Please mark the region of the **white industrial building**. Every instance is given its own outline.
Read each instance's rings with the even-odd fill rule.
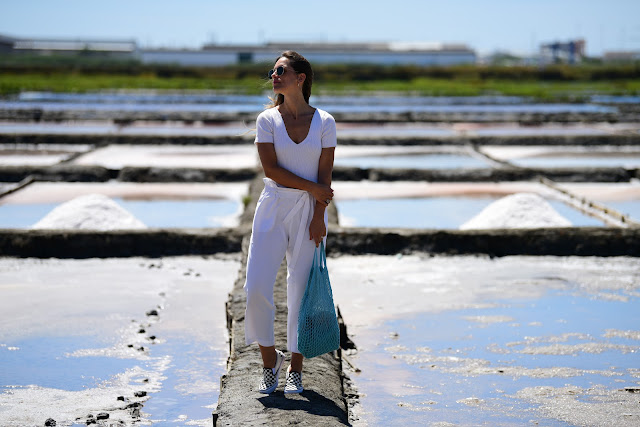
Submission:
[[[146,64],[174,64],[186,66],[220,66],[247,63],[272,63],[283,50],[297,50],[314,64],[328,64],[353,63],[391,65],[398,64],[424,66],[466,64],[476,62],[476,52],[463,44],[424,43],[420,42],[412,43],[271,43],[259,45],[206,45],[201,49],[150,49],[140,48],[134,40],[33,39],[11,37],[0,35],[0,51],[7,53],[22,53],[43,55],[88,53],[112,57],[137,59]]]
[[[72,55],[80,53],[89,53],[97,55],[102,55],[114,57],[136,58],[138,48],[135,40],[110,40],[88,39],[47,39],[17,38],[0,35],[0,50],[10,53],[22,54],[51,55],[55,54]]]
[[[139,58],[144,63],[174,63],[182,65],[203,66],[217,66],[244,63],[272,63],[283,50],[295,50],[302,54],[314,64],[329,63],[351,63],[395,65],[399,64],[424,66],[466,64],[476,62],[476,52],[463,44],[421,43],[269,43],[264,45],[206,45],[200,50],[140,49]]]

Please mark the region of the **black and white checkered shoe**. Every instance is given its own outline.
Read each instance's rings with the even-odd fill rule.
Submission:
[[[263,368],[263,376],[258,389],[260,393],[268,394],[273,392],[277,388],[278,384],[278,379],[280,371],[284,361],[285,357],[284,353],[279,350],[275,350],[276,352],[276,363],[274,368]]]
[[[288,371],[286,378],[286,383],[284,391],[285,394],[296,393],[301,393],[303,390],[301,373],[294,371]]]

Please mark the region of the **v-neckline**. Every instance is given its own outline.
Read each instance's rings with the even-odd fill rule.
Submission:
[[[308,138],[311,132],[311,129],[313,125],[318,109],[316,108],[315,107],[314,112],[306,135],[304,139],[299,142],[295,142],[290,136],[283,117],[279,109],[276,108],[278,114],[280,119],[281,120],[285,130],[285,132],[288,138],[292,143],[296,145],[300,145],[304,143]]]

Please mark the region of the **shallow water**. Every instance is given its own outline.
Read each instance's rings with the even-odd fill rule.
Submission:
[[[225,95],[210,94],[114,93],[61,94],[40,92],[28,92],[19,95],[15,100],[0,101],[0,109],[37,108],[54,111],[73,109],[105,111],[144,111],[223,112],[256,113],[262,111],[267,96]],[[311,99],[312,104],[333,113],[401,113],[405,112],[482,113],[614,113],[618,110],[614,107],[591,104],[536,104],[525,98],[513,97],[419,97],[397,96],[318,96]]]
[[[511,105],[370,105],[325,104],[319,101],[316,105],[320,108],[333,113],[403,113],[407,112],[426,113],[528,113],[617,113],[617,108],[587,104],[533,104]],[[99,103],[77,103],[73,102],[61,103],[35,101],[30,103],[6,101],[0,103],[0,109],[13,110],[17,109],[34,108],[50,111],[80,110],[139,112],[181,112],[258,113],[263,110],[264,101],[258,104],[235,103],[223,104],[208,104],[150,103],[121,104]]]
[[[211,399],[220,392],[219,385],[220,377],[226,370],[226,359],[228,352],[216,348],[210,343],[190,339],[186,339],[177,334],[168,337],[166,343],[154,349],[154,354],[163,355],[171,357],[171,363],[164,374],[167,378],[163,381],[163,388],[155,393],[145,406],[145,412],[149,413],[154,424],[182,426],[186,419],[201,420],[201,425],[210,425],[211,415],[216,406],[217,399]],[[215,342],[215,346],[219,346],[219,342]]]
[[[606,206],[610,207],[623,215],[627,215],[637,222],[640,222],[640,200],[629,200],[625,201],[605,201]]]
[[[146,425],[150,422],[161,425],[211,425],[211,413],[217,403],[220,376],[225,372],[228,349],[224,304],[240,267],[236,261],[201,257],[167,257],[152,259],[139,258],[72,260],[0,259],[0,309],[3,313],[0,322],[0,425],[42,425],[49,416],[63,426],[78,420],[82,426],[87,415],[108,412],[113,423],[123,421],[125,425]],[[132,402],[142,402],[142,419],[134,422],[125,406]],[[146,391],[146,396],[134,397],[136,391]],[[156,309],[157,315],[148,315],[150,309]]]
[[[77,358],[68,356],[78,349],[86,346],[95,347],[105,346],[105,342],[100,342],[98,337],[84,336],[62,336],[56,337],[38,336],[22,340],[11,341],[9,345],[5,344],[0,348],[2,364],[0,388],[9,386],[26,386],[34,384],[48,388],[63,388],[69,391],[76,391],[99,386],[101,382],[135,365],[134,361],[127,359],[118,359],[106,357]]]
[[[405,168],[428,169],[452,169],[459,168],[466,169],[491,167],[488,163],[477,158],[465,155],[449,154],[414,154],[412,155],[365,156],[358,157],[338,158],[334,161],[336,166],[365,168]]]
[[[228,95],[212,93],[187,92],[181,93],[131,91],[125,92],[64,93],[42,92],[22,92],[15,99],[24,102],[92,102],[115,103],[127,102],[144,103],[155,102],[178,103],[253,103],[264,102],[264,96],[258,95]],[[355,105],[382,104],[439,104],[443,105],[462,104],[518,104],[531,101],[527,98],[511,96],[479,96],[475,97],[419,96],[412,96],[408,97],[388,95],[382,96],[321,96],[313,95],[312,100],[327,103]]]
[[[204,199],[186,200],[165,200],[161,199],[143,200],[136,200],[113,197],[114,201],[131,213],[148,227],[184,228],[217,227],[228,227],[236,225],[243,205],[237,200],[208,200]],[[32,204],[0,204],[0,228],[29,228],[46,216],[47,214],[62,203],[34,203]]]
[[[491,196],[479,196],[475,197],[443,197],[409,198],[365,199],[339,200],[335,202],[340,216],[340,225],[345,226],[368,227],[414,228],[456,229],[479,213],[487,206],[500,198]],[[570,221],[575,226],[603,226],[603,222],[585,215],[579,211],[555,200],[547,200],[555,210]]]
[[[569,293],[551,292],[544,297],[533,301],[521,300],[493,300],[500,308],[460,310],[436,314],[418,314],[389,321],[374,330],[358,334],[364,348],[354,359],[358,367],[363,370],[362,379],[357,381],[360,392],[364,393],[363,409],[374,416],[364,418],[376,425],[403,425],[442,421],[471,425],[506,425],[530,422],[533,414],[526,402],[514,402],[513,396],[520,390],[529,387],[563,387],[568,383],[575,387],[584,388],[600,385],[613,389],[639,382],[633,375],[640,349],[638,341],[621,338],[605,338],[608,329],[627,330],[640,324],[640,315],[636,309],[638,297],[627,302],[594,300],[587,296],[574,296]],[[568,354],[527,354],[528,338],[540,336],[552,342],[558,337],[567,348]],[[555,367],[570,367],[574,374],[540,378],[530,372],[535,370],[552,372]],[[579,349],[584,343],[620,346],[624,349],[603,349],[594,354]],[[388,388],[380,384],[394,371],[402,372],[402,383]],[[537,415],[537,421],[544,425],[566,425],[563,421]],[[380,380],[370,374],[379,369],[388,370]],[[499,318],[494,323],[482,322],[483,318]],[[514,403],[521,406],[519,410],[513,410]],[[532,345],[539,348],[550,344]],[[365,347],[374,342],[375,346]]]
[[[112,144],[83,155],[73,160],[72,164],[89,165],[97,165],[112,169],[121,169],[128,166],[137,167],[187,168],[222,169],[256,168],[258,164],[257,150],[252,144],[234,145],[236,146],[224,145],[119,145]]]
[[[484,257],[342,256],[328,260],[334,295],[359,351],[349,358],[362,372],[349,372],[361,396],[361,405],[355,409],[361,421],[355,425],[435,425],[439,422],[464,426],[563,425],[638,425],[637,397],[620,389],[640,384],[637,361],[640,350],[640,313],[637,309],[640,298],[639,264],[636,258],[514,257],[491,259]]]
[[[236,225],[243,205],[235,200],[182,200],[178,201],[172,200],[125,200],[113,199],[120,204],[149,227],[227,227]]]
[[[622,155],[608,154],[595,154],[591,155],[584,153],[576,153],[572,155],[558,156],[551,154],[543,156],[518,158],[509,161],[518,166],[534,168],[561,168],[565,167],[570,168],[601,167],[620,167],[632,169],[640,167],[640,153]]]
[[[630,95],[626,96],[602,95],[595,95],[591,97],[591,102],[611,104],[640,104],[640,96],[634,96]]]

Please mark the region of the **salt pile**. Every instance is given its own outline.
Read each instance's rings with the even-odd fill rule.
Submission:
[[[145,225],[129,212],[108,197],[100,194],[91,194],[78,197],[56,207],[31,228],[36,229],[86,229],[103,231],[121,229],[145,229]]]
[[[512,228],[566,227],[573,226],[571,222],[560,214],[543,198],[537,194],[529,193],[518,193],[499,199],[491,204],[470,220],[460,226],[460,230],[475,229]]]

